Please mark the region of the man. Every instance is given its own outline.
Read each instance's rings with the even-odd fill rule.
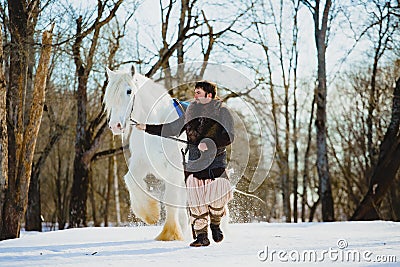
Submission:
[[[211,243],[208,238],[208,227],[209,219],[213,240],[220,243],[223,239],[223,234],[220,228],[221,217],[225,215],[225,206],[232,198],[232,189],[225,170],[227,165],[226,147],[232,143],[234,138],[234,134],[233,119],[228,109],[216,96],[217,90],[217,86],[211,82],[205,81],[196,82],[194,93],[195,100],[191,102],[183,116],[175,121],[163,125],[136,124],[137,128],[145,131],[150,134],[164,136],[179,136],[185,129],[189,143],[188,148],[189,154],[188,161],[184,167],[189,209],[190,215],[195,241],[189,245],[195,247],[207,246]]]

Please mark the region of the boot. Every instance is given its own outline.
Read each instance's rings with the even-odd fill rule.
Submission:
[[[210,242],[207,236],[207,233],[199,233],[197,236],[196,240],[190,244],[190,246],[195,247],[207,246],[210,245]]]
[[[211,222],[210,227],[212,232],[212,236],[214,241],[217,242],[217,243],[222,241],[224,236],[223,235],[223,234],[220,228],[219,224],[212,224]]]

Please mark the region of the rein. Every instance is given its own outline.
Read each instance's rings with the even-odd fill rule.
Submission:
[[[166,138],[179,142],[186,144],[189,146],[197,146],[185,140],[171,136],[160,136]],[[137,125],[138,123],[137,121],[132,118],[132,116],[134,105],[136,94],[133,95],[132,106],[131,111],[129,115],[129,119],[131,123],[131,125]]]
[[[181,139],[171,136],[159,136],[165,138],[166,138],[179,142],[184,143],[188,145],[195,146],[195,145],[185,140]],[[131,125],[137,125],[138,123],[137,121],[131,118],[130,117]]]

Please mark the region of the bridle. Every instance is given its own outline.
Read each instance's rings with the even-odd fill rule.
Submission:
[[[135,123],[130,125],[134,125],[138,124],[137,121],[132,118],[132,115],[135,101],[136,97],[136,92],[133,96],[131,108],[131,110],[129,114],[129,121]]]

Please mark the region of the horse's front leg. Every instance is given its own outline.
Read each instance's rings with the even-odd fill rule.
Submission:
[[[136,168],[132,166],[128,172],[124,177],[125,182],[127,186],[130,196],[131,207],[134,214],[143,221],[148,224],[155,224],[159,220],[160,214],[160,206],[159,202],[151,196],[147,190],[147,186],[144,180],[146,173],[144,172],[142,167],[136,167]]]

